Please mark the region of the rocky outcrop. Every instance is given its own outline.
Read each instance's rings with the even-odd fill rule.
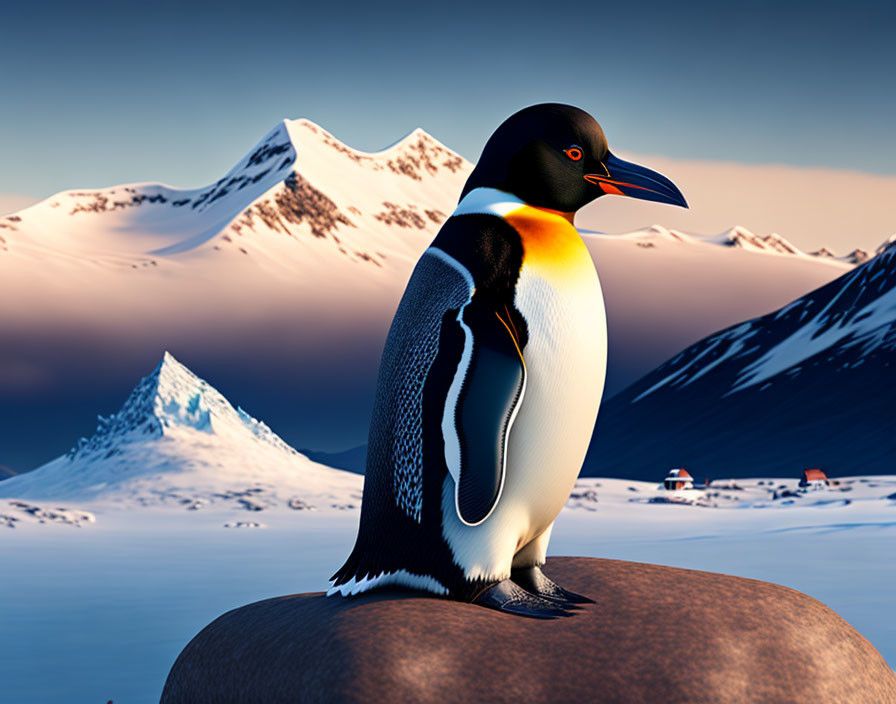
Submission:
[[[540,622],[413,592],[381,591],[351,598],[307,594],[274,598],[239,608],[220,616],[189,643],[170,670],[161,704],[320,702],[647,702],[702,704],[787,702],[792,704],[896,702],[896,677],[875,648],[833,611],[806,595],[774,584],[710,573],[611,560],[580,558],[551,558],[545,570],[558,584],[597,600],[570,618]]]

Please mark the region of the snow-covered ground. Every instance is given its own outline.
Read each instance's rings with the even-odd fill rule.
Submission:
[[[359,510],[322,505],[315,510],[293,510],[286,503],[254,512],[236,502],[213,504],[197,510],[170,504],[126,508],[96,500],[77,505],[58,504],[72,513],[89,512],[96,520],[75,523],[45,521],[2,498],[0,513],[20,518],[13,529],[0,527],[0,563],[4,566],[0,589],[0,701],[21,704],[41,702],[157,702],[167,672],[180,650],[196,632],[222,612],[259,599],[291,593],[322,590],[352,546]],[[550,553],[606,557],[716,571],[771,581],[803,591],[835,609],[875,645],[891,665],[896,664],[896,609],[891,592],[896,579],[896,477],[852,477],[828,488],[794,496],[781,495],[796,490],[796,479],[717,481],[706,491],[663,492],[654,484],[612,479],[581,480],[556,525]],[[669,497],[717,506],[657,503],[650,500]],[[56,510],[58,502],[30,500],[28,506]],[[264,529],[225,527],[261,523]]]

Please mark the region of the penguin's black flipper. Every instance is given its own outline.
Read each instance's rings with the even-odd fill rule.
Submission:
[[[489,587],[478,595],[471,603],[520,616],[542,619],[551,619],[571,616],[568,612],[557,604],[529,593],[508,578]]]
[[[523,568],[512,569],[510,579],[527,592],[546,600],[561,604],[572,605],[576,604],[595,603],[593,599],[574,593],[562,588],[547,577],[537,565]]]
[[[461,520],[468,525],[478,525],[489,516],[500,498],[505,476],[505,456],[507,437],[525,388],[525,366],[509,313],[496,311],[491,301],[482,301],[476,295],[459,312],[456,319],[465,336],[464,352],[447,402],[443,427],[456,432],[456,437],[446,437],[446,460],[456,473],[456,509]]]

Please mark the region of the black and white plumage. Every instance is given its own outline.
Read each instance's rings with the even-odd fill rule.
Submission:
[[[526,323],[513,304],[513,284],[521,264],[521,248],[513,246],[514,231],[483,216],[453,217],[416,266],[397,311],[383,353],[369,443],[361,530],[356,548],[342,572],[352,571],[356,579],[349,589],[361,591],[376,584],[395,583],[432,588],[430,576],[440,585],[435,591],[456,591],[466,579],[449,554],[435,561],[443,568],[432,574],[432,545],[442,543],[442,486],[448,477],[459,487],[450,469],[460,470],[461,441],[481,444],[479,474],[465,474],[465,481],[490,485],[491,491],[452,491],[452,511],[463,505],[467,524],[480,524],[492,510],[501,488],[505,462],[504,444],[523,390],[524,366],[517,346],[525,346]],[[388,557],[374,543],[380,534],[402,536]],[[521,344],[514,340],[502,319],[522,333]],[[476,434],[478,422],[488,420],[492,433]],[[452,423],[451,409],[461,409],[460,423]],[[468,250],[469,236],[476,236],[478,246]],[[500,320],[493,310],[505,313]],[[502,438],[495,443],[494,431]],[[484,374],[499,378],[478,378]]]
[[[553,522],[571,491],[589,443],[602,392],[606,361],[606,322],[600,286],[590,255],[571,222],[574,210],[604,193],[626,194],[684,204],[680,194],[663,176],[612,157],[600,128],[590,115],[569,106],[544,105],[531,107],[509,118],[490,139],[456,209],[417,264],[395,316],[383,353],[370,432],[360,529],[354,550],[336,575],[330,593],[353,594],[381,585],[406,585],[530,616],[552,617],[582,598],[560,589],[541,574]],[[623,183],[611,169],[627,175]]]

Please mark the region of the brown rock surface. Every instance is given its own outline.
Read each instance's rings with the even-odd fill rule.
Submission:
[[[230,611],[208,626],[188,644],[173,666],[162,696],[162,704],[321,702],[611,702],[714,704],[757,702],[779,704],[861,703],[874,704],[896,703],[896,677],[875,648],[838,615],[813,598],[777,585],[725,575],[612,560],[562,557],[549,559],[545,572],[564,587],[597,600],[571,618],[544,621],[522,618],[414,592],[382,591],[350,599],[307,594],[265,600]]]

